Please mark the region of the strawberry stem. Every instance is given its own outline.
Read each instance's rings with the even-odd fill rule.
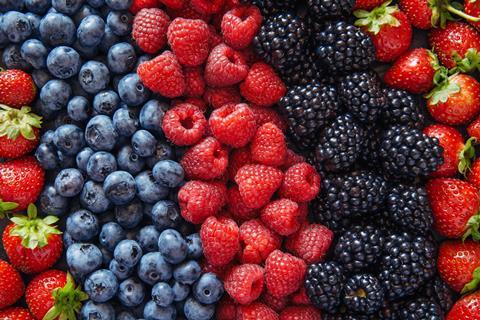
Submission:
[[[12,108],[2,104],[0,104],[0,137],[6,136],[14,141],[20,134],[25,138],[29,140],[34,140],[36,137],[33,128],[41,128],[41,117],[31,112],[31,108],[26,106],[19,109]]]
[[[473,271],[472,276],[472,280],[464,286],[461,292],[461,294],[464,294],[469,293],[475,290],[477,290],[476,289],[480,283],[480,267],[478,267]]]
[[[454,77],[458,74],[451,75],[453,76],[448,77],[448,70],[444,67],[440,67],[437,71],[434,77],[434,83],[436,86],[432,91],[425,96],[433,106],[439,103],[445,103],[451,95],[460,92],[461,89],[459,85],[450,81]]]
[[[73,320],[77,319],[76,314],[79,313],[82,306],[82,301],[88,300],[88,295],[81,290],[80,286],[75,287],[75,283],[70,273],[67,273],[67,281],[64,287],[53,290],[52,295],[54,297],[55,303],[53,307],[47,312],[43,318],[43,320],[53,320],[57,318],[64,320]]]
[[[386,2],[370,11],[362,10],[357,10],[352,14],[359,19],[355,21],[355,26],[366,27],[368,31],[374,34],[378,34],[380,31],[382,26],[387,25],[396,27],[400,26],[400,22],[393,14],[399,11],[398,6],[388,6],[392,1],[386,1]]]
[[[471,216],[467,223],[467,230],[464,234],[461,241],[465,241],[470,235],[474,241],[480,241],[480,214],[476,214],[476,215]]]
[[[460,159],[458,166],[458,169],[461,174],[466,175],[467,172],[470,171],[472,162],[475,160],[476,156],[475,150],[475,146],[477,141],[477,139],[473,137],[471,137],[466,142],[464,147],[460,153],[459,159]]]
[[[469,15],[466,13],[458,9],[451,5],[452,4],[447,3],[445,6],[446,9],[450,12],[462,18],[471,22],[476,22],[480,21],[480,17],[476,17]]]
[[[468,73],[480,69],[480,55],[475,48],[468,49],[463,58],[455,51],[452,56],[452,57],[456,64],[456,66],[450,70],[450,74],[457,73],[457,72]]]

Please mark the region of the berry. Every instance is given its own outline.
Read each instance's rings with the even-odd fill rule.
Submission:
[[[224,283],[225,289],[232,299],[236,302],[244,305],[253,302],[259,298],[263,290],[264,284],[264,272],[263,268],[255,264],[242,264],[232,268],[225,278]]]
[[[283,164],[285,156],[286,156],[287,148],[284,135],[282,131],[272,123],[267,123],[258,128],[258,129],[254,136],[250,146],[252,159],[253,161],[264,165],[275,166],[279,166]]]
[[[239,231],[240,238],[241,250],[239,253],[239,258],[242,263],[254,263],[259,264],[265,261],[271,252],[281,248],[281,237],[267,227],[259,220],[254,219],[243,223],[240,227]]]
[[[0,318],[6,320],[34,320],[34,319],[30,312],[26,309],[19,307],[12,307],[10,308],[5,308],[4,310],[0,311]]]
[[[256,122],[258,127],[259,127],[268,122],[270,122],[274,124],[284,132],[285,132],[287,126],[285,122],[281,116],[274,110],[269,108],[265,108],[253,105],[251,105],[250,108],[253,111]]]
[[[202,97],[205,91],[206,84],[203,75],[203,70],[199,67],[189,67],[184,69],[186,87],[184,95],[188,97]]]
[[[286,88],[284,84],[272,68],[268,65],[262,62],[257,62],[252,65],[245,80],[240,85],[240,89],[241,95],[249,101],[260,106],[268,107],[278,102],[283,97],[286,92]]]
[[[230,47],[224,44],[220,44],[213,48],[208,58],[205,68],[205,79],[207,84],[212,87],[227,87],[239,83],[247,77],[248,72],[248,66],[242,54],[236,51]]]
[[[224,186],[217,183],[210,183],[198,181],[189,181],[179,190],[178,197],[182,216],[188,221],[196,224],[203,222],[206,218],[219,212],[224,205],[226,200],[226,190]]]
[[[468,171],[467,174],[467,181],[471,184],[475,186],[476,188],[480,188],[480,161],[476,160]]]
[[[387,99],[386,105],[382,112],[381,119],[382,122],[387,125],[405,125],[419,129],[423,127],[425,117],[422,112],[420,106],[414,96],[403,90],[388,88],[384,88],[384,94]]]
[[[126,103],[131,106],[138,106],[144,103],[149,97],[151,93],[149,89],[142,83],[138,74],[136,73],[130,73],[125,76],[119,81],[118,86],[118,93],[122,101]]]
[[[227,200],[228,207],[228,212],[232,217],[235,221],[239,222],[240,221],[244,221],[258,216],[258,211],[250,208],[246,206],[238,189],[238,186],[233,186],[228,189],[227,193],[228,201]]]
[[[219,266],[228,264],[232,260],[239,250],[240,246],[239,239],[239,229],[237,225],[234,221],[227,218],[219,217],[221,218],[210,217],[205,220],[201,227],[200,233],[205,257],[212,265]]]
[[[181,160],[181,164],[185,171],[186,177],[190,179],[209,180],[217,178],[225,173],[228,163],[228,152],[216,138],[209,137],[202,140],[197,144],[189,149],[184,155],[183,159]]]
[[[183,8],[185,5],[185,0],[159,0],[159,2],[164,4],[167,8],[172,9],[178,10]]]
[[[166,262],[160,252],[151,252],[142,256],[139,263],[137,273],[140,279],[144,282],[152,286],[156,283],[160,281],[166,281],[172,279],[172,266]]]
[[[269,293],[276,297],[284,297],[298,290],[303,283],[303,281],[307,267],[304,261],[287,253],[284,253],[279,250],[274,250],[265,261],[265,279],[266,287]]]
[[[193,145],[200,141],[206,130],[207,122],[203,113],[196,107],[190,104],[181,104],[169,110],[165,114],[162,125],[163,131],[167,139],[180,146]]]
[[[260,301],[272,309],[276,312],[280,312],[284,309],[285,309],[289,301],[288,297],[276,297],[272,295],[267,291],[265,291],[262,296],[261,295]]]
[[[302,259],[308,264],[316,263],[323,261],[328,251],[333,240],[333,232],[323,225],[317,224],[304,224],[297,232],[288,237],[285,243],[285,246],[289,252]]]
[[[226,0],[191,0],[191,5],[194,10],[201,14],[203,14],[207,15],[219,13],[221,10],[225,1]]]
[[[154,8],[158,7],[158,0],[133,0],[133,2],[129,9],[131,13],[136,15],[140,10],[145,9]]]
[[[0,72],[0,104],[4,104],[14,108],[19,108],[31,104],[35,98],[37,93],[37,89],[31,76],[22,70],[6,70]]]
[[[76,276],[85,276],[91,272],[101,267],[102,263],[102,253],[98,247],[92,244],[80,243],[74,243],[67,248],[66,255],[66,261],[70,272]]]
[[[242,98],[241,97],[238,88],[233,86],[231,87],[213,88],[207,87],[204,95],[204,99],[208,104],[212,106],[213,109],[217,109],[222,107],[228,104],[237,104],[241,103]]]
[[[89,15],[82,19],[82,20],[78,26],[77,31],[77,39],[80,45],[87,47],[94,47],[99,45],[103,38],[105,33],[105,21],[100,17],[96,15]],[[69,51],[65,51],[65,53],[73,54]],[[48,59],[47,61],[47,67],[48,65]]]
[[[268,320],[278,320],[278,314],[273,310],[264,304],[257,302],[251,303],[253,304],[243,306],[239,306],[237,310],[237,318],[243,320],[255,320],[259,319]]]
[[[136,278],[128,278],[119,284],[118,291],[118,299],[121,304],[126,307],[134,307],[139,305],[142,303],[145,296],[145,288],[142,282]]]
[[[382,306],[384,301],[384,290],[377,278],[368,274],[357,274],[348,279],[345,283],[344,288],[344,294],[343,301],[348,310],[364,314],[372,314],[379,310]]]
[[[82,88],[87,92],[91,94],[96,94],[105,89],[106,89],[110,81],[110,72],[108,68],[104,63],[92,60],[83,64],[78,74],[78,80]]]
[[[478,317],[478,313],[480,301],[480,294],[477,290],[477,292],[463,297],[455,303],[450,311],[447,315],[445,319],[448,320],[473,320]]]
[[[320,176],[311,165],[304,162],[291,166],[285,173],[284,180],[279,192],[282,197],[298,202],[308,202],[314,199],[320,191]]]
[[[201,303],[209,305],[217,303],[220,299],[224,293],[224,288],[223,284],[220,280],[215,274],[211,273],[204,273],[193,286],[193,296]]]
[[[228,178],[233,181],[234,181],[236,175],[239,169],[245,165],[249,164],[253,164],[253,162],[249,148],[242,148],[240,149],[236,149],[231,152],[229,160],[228,173]]]
[[[238,6],[228,11],[223,15],[221,25],[222,34],[226,44],[238,50],[248,47],[259,30],[263,19],[260,10],[255,6]]]
[[[166,261],[172,264],[178,264],[182,262],[186,259],[188,252],[188,246],[186,241],[182,235],[178,231],[174,229],[167,229],[162,232],[158,240],[158,244],[159,250],[162,255]]]
[[[154,54],[165,46],[167,42],[167,30],[170,23],[170,18],[163,10],[156,8],[143,8],[135,16],[133,23],[132,37],[134,38],[138,46],[146,53]]]
[[[124,266],[128,268],[133,268],[138,263],[141,258],[143,253],[141,247],[136,241],[132,240],[125,239],[120,241],[116,246],[113,253],[114,258],[119,264]],[[160,243],[160,238],[159,241]],[[165,255],[164,256],[166,259]]]
[[[305,219],[302,215],[300,210],[298,204],[290,200],[286,199],[280,199],[272,202],[265,206],[262,210],[260,215],[262,222],[272,230],[281,235],[286,236],[290,235],[294,233],[300,228],[301,222]]]
[[[315,308],[311,306],[290,306],[286,308],[280,313],[279,320],[321,320],[321,316],[319,311]]]
[[[24,290],[24,284],[22,279],[18,271],[12,266],[6,262],[0,259],[0,308],[4,308],[14,304],[16,302],[23,296]]]
[[[423,288],[422,293],[424,296],[439,304],[443,312],[448,312],[452,307],[454,303],[454,296],[453,292],[443,280],[437,275],[434,280],[427,283],[425,287]]]
[[[345,278],[342,268],[335,262],[326,262],[324,263],[313,264],[308,267],[306,275],[305,282],[306,294],[315,307],[328,312],[335,312],[341,302],[342,295]]]

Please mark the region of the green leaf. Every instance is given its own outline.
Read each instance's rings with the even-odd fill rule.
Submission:
[[[476,157],[475,146],[477,142],[476,138],[472,137],[471,137],[466,142],[464,147],[460,153],[459,158],[460,159],[458,167],[459,172],[464,175],[471,169],[471,164],[472,164]]]
[[[7,214],[18,207],[18,204],[14,202],[3,202],[0,198],[0,218],[4,218],[6,215]]]
[[[26,106],[19,109],[12,108],[2,104],[0,104],[0,137],[7,136],[9,139],[14,140],[21,134],[25,139],[32,140],[36,138],[34,132],[33,128],[41,128],[41,117],[31,112],[31,108]]]
[[[460,92],[461,89],[459,85],[455,83],[451,83],[450,81],[446,81],[445,83],[441,84],[432,90],[431,94],[430,92],[426,97],[431,100],[429,101],[432,105],[436,105],[440,102],[445,103],[451,95]]]
[[[478,267],[473,271],[472,276],[472,280],[464,286],[461,292],[461,294],[464,294],[472,292],[477,289],[477,288],[480,283],[480,267]]]
[[[366,27],[368,31],[374,34],[378,34],[383,26],[387,25],[391,26],[396,27],[400,26],[400,22],[393,14],[399,11],[397,5],[389,6],[392,1],[386,1],[385,3],[369,12],[365,10],[358,10],[354,12],[354,16],[359,19],[355,21],[355,25],[361,27]]]
[[[72,276],[67,272],[67,281],[64,287],[55,289],[52,293],[53,298],[54,296],[55,303],[54,308],[56,308],[58,313],[56,316],[60,319],[69,320],[76,320],[77,316],[75,315],[80,312],[82,306],[82,302],[88,299],[88,295],[81,290],[80,286],[76,287]]]
[[[463,236],[462,239],[464,242],[470,235],[474,241],[480,241],[480,214],[476,214],[471,217],[470,218],[467,223],[467,230]]]
[[[451,55],[456,64],[456,66],[450,70],[450,74],[457,73],[457,72],[468,73],[476,70],[480,70],[480,55],[475,48],[470,48],[468,50],[463,58],[456,51]]]

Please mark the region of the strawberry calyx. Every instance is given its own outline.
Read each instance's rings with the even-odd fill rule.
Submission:
[[[37,207],[33,204],[29,204],[27,211],[27,216],[16,215],[10,219],[14,224],[14,226],[10,231],[10,235],[21,237],[22,241],[21,243],[23,247],[30,249],[41,248],[48,244],[48,238],[50,235],[63,233],[54,225],[59,219],[54,216],[48,216],[42,219],[37,217]]]
[[[472,280],[464,286],[461,292],[461,294],[464,294],[469,293],[475,291],[480,283],[480,267],[478,267],[473,271],[472,276]]]
[[[41,128],[41,117],[31,112],[31,108],[27,106],[23,106],[21,109],[17,109],[1,104],[0,105],[0,137],[6,136],[11,139],[14,140],[21,134],[25,139],[30,140],[34,140],[36,137],[34,132],[34,128]]]
[[[461,241],[465,241],[470,235],[474,241],[480,241],[480,214],[477,214],[470,217],[467,223],[467,230],[464,234]]]
[[[367,30],[375,35],[379,33],[383,25],[387,25],[395,27],[400,27],[400,21],[393,14],[399,11],[397,4],[390,7],[391,1],[386,1],[386,2],[370,11],[364,10],[357,10],[352,14],[359,19],[355,21],[355,26],[362,27],[366,27]]]
[[[435,86],[433,90],[424,97],[428,99],[431,105],[435,105],[439,103],[445,103],[451,95],[460,92],[461,88],[458,84],[452,82],[451,79],[457,75],[458,73],[448,76],[448,70],[444,67],[439,67],[436,72],[434,76],[434,82],[433,80]]]
[[[457,20],[457,16],[471,22],[476,22],[480,21],[480,17],[475,17],[463,12],[463,8],[460,2],[453,2],[451,3],[447,0],[428,0],[429,7],[432,11],[431,22],[432,27],[439,27],[444,28],[447,21]]]
[[[76,313],[77,315],[79,313],[82,306],[82,301],[88,300],[88,295],[82,291],[80,286],[76,286],[73,278],[70,273],[67,273],[67,282],[63,288],[57,288],[53,290],[52,295],[55,302],[53,307],[47,312],[43,318],[43,320],[53,320],[57,318],[64,320],[73,320],[77,319]]]
[[[456,66],[450,70],[451,74],[459,72],[465,73],[469,73],[476,70],[480,70],[480,54],[475,48],[471,48],[467,50],[467,51],[463,59],[455,50],[452,56],[453,59],[456,64]]]
[[[458,170],[461,174],[466,175],[467,172],[470,171],[472,162],[474,161],[476,157],[475,146],[477,142],[477,138],[472,137],[468,139],[459,155],[459,159]]]
[[[15,209],[19,206],[17,203],[13,202],[5,202],[0,199],[0,219],[5,217],[6,215],[6,214]]]

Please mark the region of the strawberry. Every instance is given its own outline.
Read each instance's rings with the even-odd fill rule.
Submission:
[[[0,311],[0,319],[5,320],[35,320],[31,314],[28,310],[20,307],[12,307]]]
[[[358,19],[354,25],[362,27],[362,30],[370,36],[375,47],[377,60],[381,62],[388,62],[393,61],[407,51],[410,46],[412,38],[412,30],[411,25],[406,16],[396,5],[390,6],[391,1],[386,1],[385,3],[369,12],[365,10],[358,10],[353,13]]]
[[[29,204],[35,202],[43,188],[45,172],[33,156],[26,156],[21,158],[5,162],[0,164],[0,200],[7,202],[12,202],[18,205],[14,210],[17,211],[25,210]]]
[[[12,69],[10,70],[0,70],[0,104],[4,104],[16,108],[28,105],[32,103],[37,93],[37,89],[31,76],[22,70]]]
[[[356,0],[353,9],[356,10],[362,9],[367,10],[371,10],[378,6],[380,6],[383,2],[383,0]]]
[[[71,275],[59,270],[52,269],[44,272],[36,276],[28,285],[26,289],[25,296],[26,302],[30,311],[37,320],[43,319],[48,320],[59,319],[72,320],[77,319],[76,315],[80,310],[82,305],[81,302],[88,299],[88,295],[81,290],[80,287],[76,287],[73,279]]]
[[[22,296],[24,292],[24,284],[19,272],[8,263],[6,261],[0,260],[0,309],[4,308],[13,304],[19,300]],[[1,316],[0,319],[4,319]]]
[[[5,228],[2,239],[4,248],[11,263],[22,272],[27,274],[36,273],[46,270],[54,265],[58,260],[62,253],[63,241],[58,228],[51,225],[60,220],[52,215],[42,219],[37,217],[37,208],[31,203],[28,208],[28,216],[16,216],[10,219],[12,222]]]
[[[466,175],[467,181],[473,185],[478,188],[480,188],[480,159],[477,159],[473,164],[469,170],[467,170]]]
[[[41,118],[35,114],[30,112],[32,108],[28,107],[23,107],[19,110],[0,104],[0,158],[4,158],[8,159],[20,157],[30,152],[38,145],[39,137],[39,129],[41,126]]]
[[[437,178],[429,181],[426,186],[427,192],[434,218],[434,225],[437,231],[443,236],[451,238],[467,237],[471,235],[476,240],[480,240],[479,223],[480,225],[480,216],[476,215],[480,207],[480,198],[477,188],[466,182],[458,179],[446,178]]]
[[[480,117],[479,117],[471,123],[469,125],[467,128],[467,131],[469,136],[478,140],[480,140]]]
[[[445,320],[480,320],[480,291],[475,292],[475,293],[465,296],[461,298],[455,303],[446,316]]]
[[[480,16],[480,3],[475,0],[465,0],[464,3],[464,9],[465,13],[471,16],[478,17]],[[476,21],[469,21],[471,25],[472,25],[478,30],[480,30],[480,22]]]

